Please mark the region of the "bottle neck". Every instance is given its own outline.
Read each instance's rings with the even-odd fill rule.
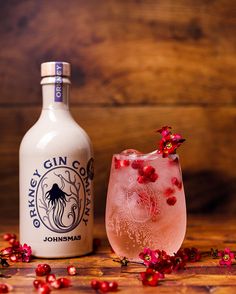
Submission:
[[[69,110],[69,98],[70,82],[68,78],[60,77],[46,77],[42,79],[41,83],[42,87],[43,105],[43,110]]]

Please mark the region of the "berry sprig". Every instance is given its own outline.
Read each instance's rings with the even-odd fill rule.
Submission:
[[[146,271],[140,273],[140,278],[143,284],[144,285],[153,286],[157,286],[160,279],[164,279],[165,274],[170,274],[171,272],[180,270],[185,268],[187,262],[195,262],[201,260],[201,253],[197,249],[193,247],[194,248],[188,248],[180,249],[177,253],[172,256],[168,255],[164,250],[152,250],[149,248],[144,248],[143,252],[139,254],[140,259],[143,260],[143,264],[147,267]]]
[[[155,182],[158,178],[158,174],[156,172],[155,168],[150,165],[145,165],[147,166],[141,167],[138,169],[139,175],[137,179],[138,183],[142,184],[151,182]]]
[[[16,234],[8,233],[3,235],[3,239],[8,242],[10,246],[9,246],[5,248],[0,251],[0,262],[3,267],[5,267],[9,266],[9,265],[8,261],[15,262],[28,262],[31,260],[32,256],[32,252],[31,247],[26,244],[22,245],[17,240]]]

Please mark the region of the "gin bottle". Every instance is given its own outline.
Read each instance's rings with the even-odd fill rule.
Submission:
[[[75,122],[70,113],[68,105],[70,82],[70,64],[65,62],[45,62],[41,66],[43,105],[41,114],[38,120],[25,135],[20,145],[20,241],[31,246],[34,256],[45,258],[58,258],[84,255],[92,251],[93,205],[93,154],[90,139],[84,130]]]

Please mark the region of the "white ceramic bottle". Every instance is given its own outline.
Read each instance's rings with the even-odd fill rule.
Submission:
[[[32,247],[33,255],[37,257],[52,258],[69,257],[83,255],[92,251],[93,205],[93,157],[91,143],[87,134],[74,120],[69,111],[68,104],[70,81],[70,64],[65,62],[46,62],[41,65],[43,107],[40,117],[33,127],[28,131],[21,142],[20,151],[20,241]]]

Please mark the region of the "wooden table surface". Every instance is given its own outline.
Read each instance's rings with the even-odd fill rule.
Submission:
[[[79,270],[78,275],[71,277],[72,282],[72,286],[66,289],[56,290],[59,293],[97,293],[89,287],[91,279],[96,278],[102,280],[117,281],[119,285],[119,293],[212,293],[216,294],[227,293],[236,293],[236,264],[229,269],[218,265],[219,259],[213,259],[210,255],[210,247],[221,249],[228,247],[235,252],[236,248],[236,226],[235,217],[219,216],[189,216],[187,232],[183,247],[196,247],[203,253],[201,261],[194,263],[188,263],[187,269],[169,275],[156,287],[143,286],[139,278],[139,272],[144,271],[144,266],[133,264],[126,267],[121,267],[120,264],[113,261],[114,255],[111,251],[106,236],[103,220],[96,220],[94,237],[101,239],[101,245],[97,251],[90,255],[85,257],[66,259],[59,259],[45,260],[35,259],[29,263],[11,263],[10,267],[0,269],[1,278],[0,282],[8,283],[14,287],[14,293],[37,293],[33,288],[32,283],[35,278],[35,268],[38,263],[47,263],[51,265],[53,272],[59,277],[66,276],[66,267],[70,264],[75,265]],[[0,231],[1,235],[7,232],[18,232],[18,225],[16,220],[3,220],[0,224]],[[7,242],[0,240],[1,249],[7,246]]]

